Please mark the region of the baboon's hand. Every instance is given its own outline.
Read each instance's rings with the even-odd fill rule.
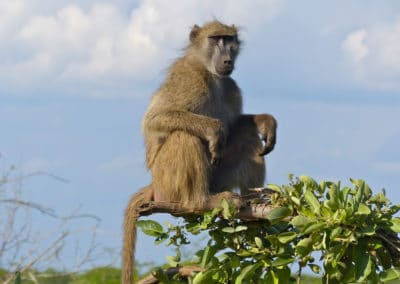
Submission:
[[[213,124],[212,127],[207,128],[207,131],[206,138],[208,142],[209,149],[211,156],[211,164],[215,165],[219,162],[221,155],[222,150],[226,142],[226,134],[223,125],[219,120],[215,119]]]
[[[268,114],[262,114],[260,115],[256,115],[255,118],[255,122],[257,126],[259,132],[261,136],[261,138],[264,142],[264,146],[262,151],[261,151],[260,155],[265,155],[271,152],[274,148],[276,141],[276,135],[277,123],[274,117]]]

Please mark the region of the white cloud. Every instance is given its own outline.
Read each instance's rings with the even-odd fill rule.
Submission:
[[[285,0],[254,1],[250,2],[240,1],[183,1],[143,0],[128,13],[124,10],[128,5],[128,0],[105,4],[99,1],[69,2],[75,4],[65,4],[69,1],[60,1],[58,5],[53,2],[44,1],[20,0],[11,1],[0,0],[0,76],[2,83],[13,88],[18,88],[22,85],[28,88],[32,85],[45,85],[49,83],[94,82],[107,80],[111,81],[115,78],[122,77],[140,81],[156,74],[167,65],[168,60],[177,56],[177,50],[185,45],[190,27],[196,23],[200,24],[215,17],[224,21],[242,26],[248,29],[257,29],[277,14],[284,4]]]
[[[5,1],[0,1],[0,37],[4,37],[9,35],[8,32],[13,29],[17,28],[18,24],[22,19],[25,13],[25,5],[23,0],[19,0],[9,1],[3,0]]]
[[[367,34],[366,30],[362,29],[349,34],[345,40],[342,45],[343,50],[347,53],[350,58],[351,59],[356,63],[363,59],[367,55],[369,51],[367,46],[365,44],[365,39],[367,35]]]
[[[379,24],[350,33],[342,43],[342,49],[351,61],[352,70],[357,80],[362,84],[375,89],[392,90],[400,90],[400,18],[395,21],[390,23]]]

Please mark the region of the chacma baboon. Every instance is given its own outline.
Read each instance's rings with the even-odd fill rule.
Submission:
[[[273,150],[276,139],[276,120],[269,114],[254,115],[242,114],[242,98],[240,90],[230,75],[234,68],[235,61],[240,49],[240,44],[236,27],[224,25],[216,20],[201,27],[195,25],[190,32],[190,43],[183,57],[179,58],[170,68],[166,79],[157,92],[153,96],[143,121],[143,129],[146,145],[146,163],[152,174],[152,183],[132,196],[125,213],[123,255],[123,284],[132,283],[132,276],[136,235],[135,223],[138,217],[138,207],[149,201],[178,202],[185,206],[208,209],[220,206],[222,198],[237,202],[238,198],[230,190],[238,187],[243,195],[250,188],[263,186],[265,175],[264,155]]]

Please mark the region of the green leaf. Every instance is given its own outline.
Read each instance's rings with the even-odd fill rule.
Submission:
[[[280,278],[279,275],[272,270],[269,270],[266,276],[265,281],[264,283],[273,284],[278,284],[280,283]],[[282,283],[288,283],[286,282],[281,282]]]
[[[390,221],[391,224],[390,229],[395,232],[398,233],[400,233],[400,218],[396,217],[393,217]]]
[[[363,187],[365,183],[364,181],[360,179],[356,179],[350,178],[350,180],[352,183],[356,188]]]
[[[318,184],[317,183],[314,179],[309,176],[303,175],[302,174],[299,178],[299,180],[305,184],[308,188],[314,189],[318,188]]]
[[[226,227],[222,228],[222,230],[223,232],[231,234],[231,233],[235,233],[235,228],[231,227]]]
[[[324,222],[318,222],[305,227],[301,232],[304,235],[306,235],[316,231],[319,231],[325,228],[328,225]]]
[[[176,250],[176,255],[174,256],[166,256],[167,261],[170,266],[173,267],[177,267],[181,260],[181,255],[179,250],[177,248]]]
[[[296,246],[296,251],[298,255],[302,256],[306,256],[312,249],[313,241],[311,237],[307,237],[309,238],[305,238],[299,241]]]
[[[390,268],[390,269],[383,271],[379,274],[380,281],[385,282],[393,280],[397,280],[400,279],[400,268]]]
[[[265,246],[263,246],[263,241],[260,239],[262,238],[256,237],[254,239],[257,247],[261,249]]]
[[[328,195],[328,199],[325,204],[332,210],[335,211],[338,207],[340,202],[340,198],[339,189],[336,185],[337,184],[332,184],[329,188]]]
[[[373,196],[369,199],[369,202],[379,204],[385,204],[389,203],[389,201],[383,193],[379,193]]]
[[[140,220],[135,224],[147,235],[157,237],[162,235],[163,234],[164,234],[163,228],[158,222],[151,220]]]
[[[391,213],[393,215],[399,212],[400,210],[400,204],[396,204],[398,205],[394,205],[390,207]]]
[[[249,257],[253,255],[253,251],[252,253],[249,249],[245,248],[247,249],[241,249],[237,251],[236,252],[237,255],[241,257]]]
[[[370,208],[366,205],[362,203],[360,203],[358,207],[358,209],[355,214],[360,215],[367,215],[371,214],[371,212]]]
[[[365,189],[365,182],[362,180],[357,180],[356,184],[353,180],[353,184],[357,185],[356,186],[355,204],[355,208],[357,209],[359,205],[363,200]]]
[[[193,284],[202,284],[213,283],[212,277],[214,273],[215,275],[216,269],[208,269],[210,270],[202,271],[196,274],[192,281]],[[166,282],[160,282],[163,283],[169,283],[168,281]]]
[[[276,284],[283,283],[291,283],[289,282],[290,274],[290,269],[286,266],[285,266],[278,268],[274,269],[275,275],[276,273],[276,278],[278,279],[278,283]],[[267,283],[269,282],[265,282],[263,283]]]
[[[342,281],[344,283],[354,283],[355,281],[355,267],[354,263],[350,262],[346,262],[346,267],[343,271],[342,269],[343,276]],[[371,284],[373,283],[377,283],[375,282],[371,282]]]
[[[277,234],[277,239],[278,239],[280,243],[284,244],[288,243],[294,239],[298,236],[298,233],[296,232],[285,232],[278,235]]]
[[[226,227],[222,228],[222,231],[226,233],[236,233],[238,232],[247,230],[247,226],[240,225],[236,227]]]
[[[209,226],[209,225],[213,223],[214,219],[213,214],[212,216],[212,212],[208,212],[204,213],[202,222],[199,224],[202,230],[203,229],[207,229]]]
[[[321,270],[320,266],[319,266],[315,264],[308,264],[308,265],[313,272],[317,274],[319,274],[319,273]]]
[[[341,201],[345,204],[346,204],[351,194],[352,190],[350,187],[347,186],[343,188],[342,189],[340,193],[341,197]]]
[[[267,188],[279,193],[281,192],[281,187],[275,184],[269,184],[268,183]]]
[[[231,219],[232,217],[230,205],[224,198],[221,202],[221,205],[223,209],[222,211],[222,215],[224,219]]]
[[[191,233],[192,234],[196,235],[200,233],[201,231],[201,224],[196,222],[192,222],[187,224],[186,223],[186,227],[187,231]]]
[[[320,204],[318,200],[315,196],[310,190],[306,190],[304,196],[306,203],[311,207],[312,211],[313,209],[318,216],[320,213]]]
[[[235,232],[238,232],[247,230],[247,226],[240,225],[236,227],[235,228]]]
[[[285,207],[278,207],[271,210],[268,215],[267,218],[271,223],[271,224],[275,224],[291,214],[291,210],[289,208]]]
[[[242,284],[242,281],[253,274],[257,268],[259,268],[262,264],[261,262],[257,262],[257,263],[249,265],[242,269],[242,270],[238,277],[236,278],[235,283],[236,284]]]
[[[211,274],[210,273],[209,271],[202,271],[198,273],[197,273],[192,280],[192,283],[195,284],[201,284],[209,282],[209,278],[207,274]]]
[[[303,215],[297,215],[299,216],[295,216],[290,222],[293,226],[300,227],[306,226],[307,225],[313,221]]]
[[[360,228],[362,229],[360,230],[363,235],[371,236],[375,235],[376,230],[375,229],[375,225],[371,226],[372,225],[369,225],[365,227]]]
[[[201,267],[205,268],[208,263],[210,259],[213,255],[215,252],[215,250],[209,245],[207,245],[203,252],[203,254],[201,260]]]
[[[294,262],[295,259],[292,257],[279,257],[277,258],[272,262],[271,266],[273,267],[277,267],[286,265],[290,263]]]
[[[291,198],[292,202],[296,204],[298,206],[302,205],[301,204],[301,203],[300,199],[294,196],[289,197]]]
[[[335,228],[331,231],[330,236],[331,241],[333,241],[336,237],[340,235],[342,231],[342,228],[341,227],[337,227]]]
[[[355,278],[357,282],[361,282],[366,280],[371,273],[372,269],[372,262],[373,262],[371,257],[367,251],[367,246],[365,242],[361,242],[355,249],[354,259],[355,263]]]

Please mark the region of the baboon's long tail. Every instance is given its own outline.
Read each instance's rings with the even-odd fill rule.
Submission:
[[[133,282],[134,261],[136,238],[136,223],[139,216],[139,208],[144,204],[151,201],[153,193],[152,192],[151,185],[140,190],[132,196],[125,211],[124,228],[123,250],[122,255],[122,284],[132,284]]]

